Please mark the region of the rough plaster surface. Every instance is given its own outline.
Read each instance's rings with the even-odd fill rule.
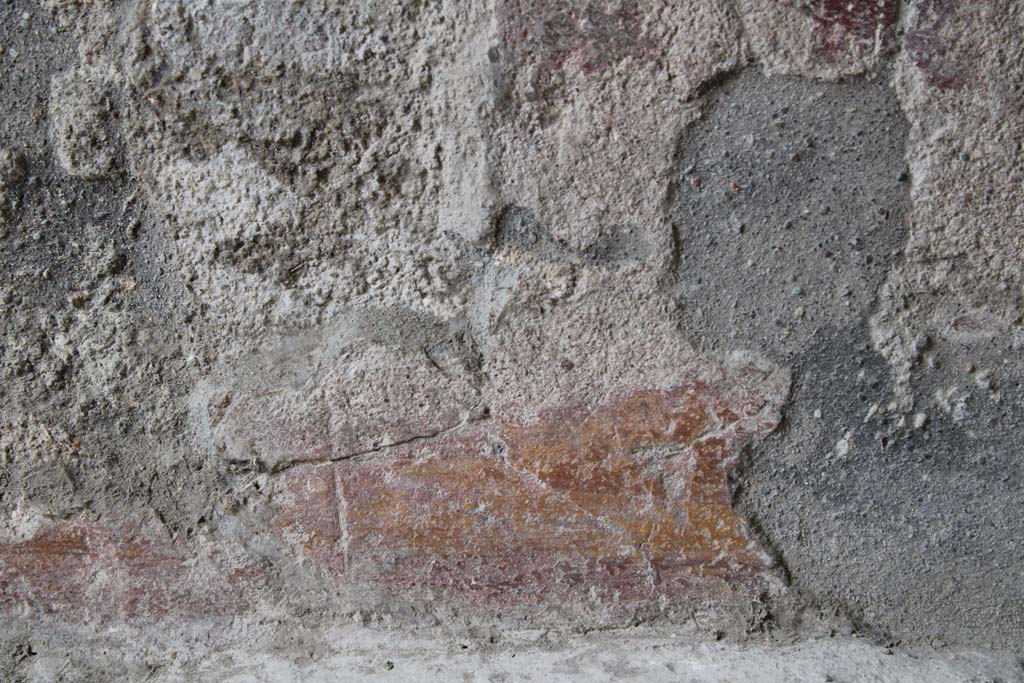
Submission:
[[[12,0],[0,7],[0,670],[2,680],[341,680],[345,677],[608,680],[1020,680],[1024,624],[1024,470],[1017,438],[1024,424],[1024,6],[1015,0],[436,1]]]

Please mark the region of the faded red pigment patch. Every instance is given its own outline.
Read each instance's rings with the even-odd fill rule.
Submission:
[[[827,57],[838,58],[853,52],[859,54],[872,50],[887,50],[894,45],[896,25],[899,13],[898,0],[819,0],[810,5],[809,10],[817,25],[817,41],[822,54]]]
[[[233,566],[215,552],[198,557],[185,542],[151,538],[127,525],[114,529],[84,523],[58,522],[25,542],[0,544],[0,610],[7,611],[21,609],[65,619],[128,622],[152,621],[173,613],[197,617],[239,613],[249,606],[248,595],[264,584],[263,572],[253,566]]]
[[[775,576],[772,560],[752,537],[747,522],[732,509],[729,478],[744,442],[775,427],[785,386],[751,369],[724,374],[716,381],[692,379],[668,389],[639,389],[623,393],[595,407],[570,406],[546,412],[530,423],[489,422],[433,439],[394,448],[387,458],[294,467],[276,476],[278,528],[282,536],[354,585],[363,584],[396,595],[425,595],[492,608],[553,604],[601,604],[632,611],[692,599],[716,599],[761,592]]]
[[[916,67],[922,71],[928,84],[942,90],[960,90],[974,77],[971,60],[963,58],[957,35],[949,35],[945,28],[955,17],[959,4],[953,0],[922,0],[916,7],[912,25],[907,33],[905,42],[907,52]]]
[[[281,538],[290,545],[301,548],[303,552],[335,570],[343,572],[346,568],[346,555],[343,542],[345,500],[339,496],[339,485],[334,463],[290,468],[275,476],[275,503],[277,508],[275,528]]]

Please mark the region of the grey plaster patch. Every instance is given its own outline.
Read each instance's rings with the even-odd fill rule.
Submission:
[[[687,334],[702,350],[718,352],[739,347],[760,350],[781,361],[797,356],[816,329],[848,326],[864,316],[893,262],[898,261],[907,234],[908,183],[903,156],[907,127],[894,96],[880,76],[831,84],[764,76],[749,68],[716,88],[707,98],[703,117],[681,133],[676,163],[674,216],[678,245],[678,294]]]
[[[1009,318],[988,313],[988,309],[919,293],[919,305],[935,313],[911,341],[905,373],[911,400],[896,400],[893,369],[874,347],[868,322],[890,270],[899,266],[907,234],[909,179],[902,156],[908,128],[892,93],[880,77],[825,85],[765,77],[748,70],[709,95],[704,118],[683,132],[677,166],[678,294],[687,335],[705,350],[755,349],[793,369],[794,383],[784,425],[777,434],[752,449],[739,482],[740,504],[784,561],[796,589],[823,608],[847,612],[860,627],[889,639],[939,644],[961,639],[983,646],[1011,646],[1024,638],[1024,616],[1015,606],[1024,590],[1019,564],[1019,540],[1024,532],[1024,483],[1015,441],[1024,424],[1019,349],[1009,331]]]
[[[739,506],[753,519],[780,554],[795,587],[820,603],[847,611],[861,627],[892,640],[934,644],[965,641],[988,647],[1014,647],[1024,636],[1024,618],[1017,607],[1024,583],[1017,566],[1024,527],[1024,481],[1015,444],[1024,422],[1019,374],[1000,383],[997,393],[954,368],[957,379],[925,365],[915,382],[923,394],[943,392],[941,399],[920,401],[912,414],[893,409],[889,366],[867,343],[863,326],[816,334],[797,360],[793,392],[782,429],[750,452],[740,481]],[[929,354],[944,360],[952,353],[934,350]]]

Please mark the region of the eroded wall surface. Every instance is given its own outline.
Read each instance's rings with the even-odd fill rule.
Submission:
[[[363,0],[11,0],[0,8],[0,637],[0,676],[28,680],[236,680],[255,653],[271,658],[258,675],[328,676],[402,647],[421,674],[439,665],[415,641],[489,658],[473,676],[588,674],[588,648],[620,653],[602,671],[613,678],[647,670],[628,661],[667,633],[727,644],[715,665],[694,654],[655,667],[742,677],[752,661],[777,662],[784,642],[856,634],[885,647],[1002,650],[987,663],[940,653],[921,680],[1006,680],[1024,641],[1024,461],[1018,439],[1024,420],[1024,6],[1015,0],[571,0]],[[637,647],[571,640],[582,633],[642,628],[652,639]],[[821,662],[862,650],[796,657],[812,675],[833,676]],[[521,647],[540,668],[516,668]],[[870,665],[851,664],[846,675],[874,675]]]

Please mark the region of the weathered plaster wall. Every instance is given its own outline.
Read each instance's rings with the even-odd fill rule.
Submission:
[[[422,678],[445,662],[482,681],[537,676],[710,680],[759,672],[776,680],[1024,680],[1024,463],[1017,440],[1024,423],[1024,6],[1016,0],[572,0],[363,0],[8,0],[0,11],[0,675],[17,680],[258,680],[388,674]]]

